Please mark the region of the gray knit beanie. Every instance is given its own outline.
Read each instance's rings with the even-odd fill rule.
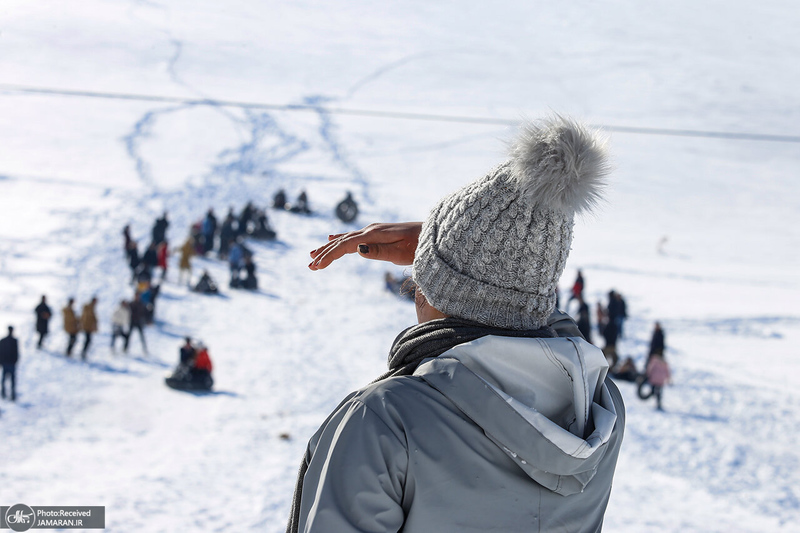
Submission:
[[[575,214],[593,208],[600,198],[608,168],[603,141],[585,126],[559,115],[524,125],[518,138],[510,145],[510,159],[482,177],[441,200],[423,224],[413,266],[413,278],[431,305],[447,315],[469,319],[487,325],[512,329],[536,329],[545,325],[555,306],[557,285],[569,253]]]

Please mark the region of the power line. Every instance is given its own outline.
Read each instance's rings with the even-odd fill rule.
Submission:
[[[124,93],[116,93],[36,87],[6,84],[0,84],[0,90],[33,94],[110,99],[190,105],[201,105],[282,111],[307,112],[324,112],[333,114],[411,120],[465,123],[512,126],[517,125],[520,121],[500,118],[401,112],[333,107],[321,105],[299,104],[276,104],[230,100],[178,97]],[[800,136],[753,133],[722,132],[685,129],[655,128],[597,124],[594,126],[613,132],[655,135],[777,142],[800,143]]]

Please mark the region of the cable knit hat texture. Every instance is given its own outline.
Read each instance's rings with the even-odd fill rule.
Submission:
[[[422,227],[413,267],[414,280],[431,305],[447,315],[469,319],[487,325],[512,329],[536,329],[546,324],[555,306],[557,284],[562,273],[570,250],[575,214],[593,209],[600,199],[608,169],[603,139],[587,127],[567,118],[558,115],[524,125],[516,140],[510,145],[510,159],[475,181],[442,199],[433,209]]]

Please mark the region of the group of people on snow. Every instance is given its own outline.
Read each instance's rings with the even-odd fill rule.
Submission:
[[[85,360],[93,335],[98,329],[98,321],[96,315],[97,298],[94,297],[82,306],[81,314],[76,314],[74,307],[74,298],[69,298],[65,306],[62,310],[63,320],[63,328],[68,337],[66,355],[70,357],[77,342],[78,336],[81,332],[85,335],[80,357]],[[41,300],[34,310],[36,317],[36,329],[39,334],[38,349],[42,349],[45,338],[49,335],[49,323],[53,313],[47,303],[47,295],[42,295]]]
[[[81,314],[77,316],[73,308],[74,299],[70,298],[63,310],[64,322],[64,329],[68,336],[68,341],[66,353],[70,357],[80,332],[84,332],[84,342],[81,354],[84,361],[92,339],[92,335],[97,331],[97,318],[95,312],[97,299],[93,298],[83,306]],[[7,336],[0,340],[0,365],[2,365],[2,397],[6,399],[6,382],[10,382],[10,401],[16,401],[16,366],[20,358],[18,339],[13,336],[14,327],[9,324]],[[40,302],[34,309],[36,319],[35,328],[39,336],[36,349],[42,349],[50,328],[49,324],[52,317],[52,311],[47,302],[46,295],[42,295]]]
[[[218,224],[213,208],[209,209],[203,219],[192,225],[189,236],[178,250],[180,255],[178,284],[187,283],[194,291],[206,294],[215,294],[219,292],[218,285],[211,277],[208,270],[204,270],[198,282],[192,286],[192,258],[196,256],[204,257],[215,250],[218,259],[227,261],[230,269],[230,288],[258,289],[256,267],[251,250],[245,245],[245,238],[264,240],[274,240],[277,235],[271,226],[264,210],[256,207],[252,202],[248,202],[237,217],[231,207],[222,224]]]
[[[114,352],[121,338],[123,353],[128,351],[132,336],[138,331],[143,353],[147,353],[145,327],[154,322],[155,306],[162,284],[167,278],[170,252],[180,254],[178,283],[189,283],[193,290],[205,294],[219,293],[219,287],[206,269],[192,287],[192,257],[205,256],[216,250],[217,257],[229,263],[231,288],[258,289],[258,282],[253,254],[245,243],[245,239],[272,240],[277,236],[269,221],[266,210],[256,206],[249,200],[239,214],[231,207],[222,222],[218,223],[213,207],[209,208],[204,217],[192,225],[188,237],[182,246],[170,251],[166,233],[171,224],[166,211],[156,218],[150,232],[150,241],[143,250],[132,236],[130,223],[123,228],[123,248],[126,262],[131,272],[131,283],[134,288],[132,297],[120,301],[112,312],[110,346]],[[86,360],[94,334],[98,331],[98,319],[96,315],[97,297],[93,297],[81,307],[80,312],[75,308],[75,299],[70,297],[62,309],[63,329],[67,337],[65,355],[71,357],[82,333],[83,341],[80,351],[82,360]],[[38,334],[37,348],[41,349],[50,332],[50,322],[54,314],[44,294],[35,309],[36,319],[35,329]],[[302,214],[311,214],[307,193],[303,190],[292,205],[288,202],[284,190],[279,190],[274,197],[272,207]],[[10,325],[8,339],[3,346],[15,346],[2,359],[10,363],[3,362],[4,386],[7,380],[11,382],[11,397],[15,396],[15,369],[18,356],[16,340],[10,333],[13,329]],[[357,217],[358,207],[350,192],[336,207],[336,216],[348,223]],[[202,365],[204,351],[200,350],[199,359]]]
[[[664,358],[665,340],[661,324],[656,322],[654,328],[643,372],[638,371],[633,357],[627,357],[620,362],[617,350],[617,340],[623,337],[625,321],[628,317],[626,301],[620,293],[613,289],[608,292],[606,306],[598,300],[595,311],[597,331],[604,341],[603,352],[609,364],[610,373],[615,379],[634,382],[639,385],[638,394],[640,398],[647,399],[652,396],[656,398],[658,410],[662,409],[661,399],[664,386],[671,381],[670,369]],[[576,278],[570,290],[570,296],[567,302],[567,308],[575,300],[578,305],[576,323],[581,335],[589,342],[593,342],[592,327],[589,307],[584,297],[585,282],[582,271],[578,270]]]

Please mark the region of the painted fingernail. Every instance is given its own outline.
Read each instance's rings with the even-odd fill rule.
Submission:
[[[369,254],[369,246],[365,244],[360,244],[359,246],[358,244],[358,249],[359,253],[364,255]]]

